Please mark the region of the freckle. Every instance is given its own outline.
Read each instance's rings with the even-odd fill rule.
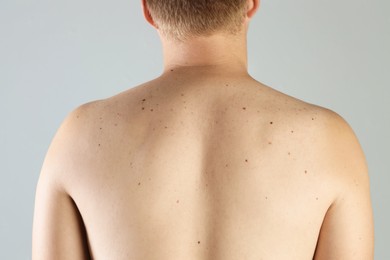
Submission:
[[[246,107],[243,107],[243,110],[246,110]]]
[[[101,145],[102,144],[98,144],[99,148]]]
[[[175,70],[172,69],[169,71],[173,72]]]
[[[139,182],[138,185],[139,187],[141,184],[141,182]]]
[[[226,164],[225,167],[228,167],[228,164]]]
[[[312,120],[315,120],[313,117]]]
[[[179,203],[179,200],[177,200],[176,203]]]
[[[269,145],[272,145],[272,142],[268,142]]]
[[[100,127],[100,130],[102,130],[102,127]]]
[[[120,116],[120,113],[117,113],[118,116]]]
[[[316,200],[320,199],[318,198],[317,196]]]
[[[248,162],[248,159],[246,159],[245,162]]]
[[[266,195],[265,199],[268,200],[268,197]]]
[[[257,111],[258,114],[260,111]]]
[[[153,128],[153,131],[155,131],[155,128]]]
[[[230,85],[228,84],[224,85],[227,87]]]
[[[145,110],[144,106],[143,108],[142,106],[142,110]]]
[[[198,244],[200,244],[200,241],[198,241]]]
[[[117,126],[119,124],[116,123],[113,125]]]
[[[289,157],[291,154],[289,151],[288,153]]]
[[[291,132],[292,133],[294,133],[293,129]]]
[[[166,129],[169,127],[165,126],[165,130]]]
[[[154,110],[153,109],[149,110],[153,112]]]
[[[101,120],[102,120],[102,117],[98,118]]]
[[[184,96],[183,92],[182,94],[181,92],[181,96]]]
[[[307,174],[307,170],[305,170],[305,174]]]

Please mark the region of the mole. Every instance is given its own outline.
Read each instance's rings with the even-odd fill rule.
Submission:
[[[248,159],[246,159],[245,162],[248,162]]]
[[[149,110],[153,112],[154,110],[153,109]]]
[[[272,125],[273,123],[271,120],[270,124]]]
[[[141,100],[144,102],[147,100],[145,99]]]
[[[143,108],[142,106],[142,110],[145,110],[144,106]]]
[[[243,107],[243,110],[246,110],[246,107]]]
[[[138,185],[139,187],[141,184],[141,182],[139,182]]]
[[[305,170],[305,174],[307,174],[307,170]]]
[[[175,70],[172,69],[169,71],[173,72]]]
[[[179,200],[177,200],[176,203],[179,203]]]
[[[200,241],[198,241],[198,244],[200,244]]]

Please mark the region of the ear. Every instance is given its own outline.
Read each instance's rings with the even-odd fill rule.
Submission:
[[[146,0],[142,0],[142,7],[144,16],[147,22],[155,28],[158,29],[158,27],[155,23],[151,15],[147,5],[146,2]]]
[[[259,8],[260,4],[260,0],[248,0],[248,5],[247,16],[249,19],[253,17]]]

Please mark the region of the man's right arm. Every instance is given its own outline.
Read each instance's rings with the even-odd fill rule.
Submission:
[[[367,260],[374,259],[374,230],[372,209],[370,195],[370,188],[368,171],[365,158],[359,143],[353,131],[345,121],[339,116],[331,111],[331,119],[326,131],[325,144],[324,159],[329,168],[335,175],[338,179],[339,187],[339,193],[333,203],[329,208],[324,219],[321,229],[314,258],[316,260],[338,260]]]

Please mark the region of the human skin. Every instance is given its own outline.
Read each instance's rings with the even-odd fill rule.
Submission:
[[[70,113],[59,129],[47,153],[37,185],[33,232],[33,260],[60,259],[173,259],[224,259],[341,259],[346,260],[373,259],[374,235],[368,171],[363,152],[353,131],[346,121],[333,111],[302,101],[279,92],[255,80],[248,74],[246,38],[249,23],[259,6],[259,1],[248,0],[248,13],[241,33],[231,36],[220,33],[204,38],[195,38],[180,44],[160,34],[164,50],[164,71],[160,77],[109,98],[84,104]],[[145,19],[154,27],[154,23],[144,4]]]

